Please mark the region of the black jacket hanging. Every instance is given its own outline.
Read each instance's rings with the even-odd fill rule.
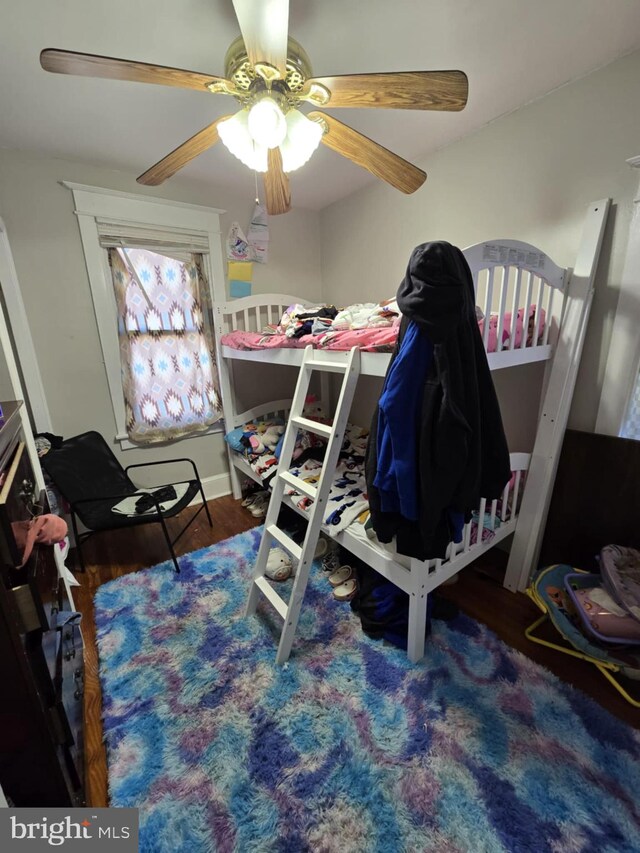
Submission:
[[[398,290],[397,299],[403,318],[392,363],[396,356],[409,322],[414,321],[429,337],[434,346],[433,357],[426,379],[418,380],[415,393],[421,395],[421,418],[418,435],[418,468],[420,515],[418,522],[412,522],[395,513],[382,512],[378,492],[374,484],[377,468],[377,443],[378,409],[374,413],[367,452],[366,475],[373,528],[381,542],[389,542],[395,534],[397,552],[424,560],[443,557],[453,535],[448,510],[464,513],[467,520],[482,498],[499,498],[510,477],[509,455],[494,387],[476,317],[474,288],[471,272],[462,252],[445,241],[420,244],[413,250],[405,277]]]

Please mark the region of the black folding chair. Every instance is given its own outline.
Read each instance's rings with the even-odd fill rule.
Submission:
[[[90,431],[64,441],[60,448],[51,450],[41,459],[43,467],[70,507],[73,528],[81,571],[85,568],[80,544],[95,532],[124,528],[153,523],[161,525],[176,571],[181,571],[173,547],[203,508],[212,527],[212,521],[196,465],[191,459],[183,458],[131,465],[123,468],[101,434],[95,431]],[[189,463],[193,470],[193,479],[189,480],[186,492],[173,506],[163,511],[156,497],[138,489],[129,477],[128,472],[136,468],[144,468],[172,463]],[[165,520],[179,514],[199,492],[203,503],[193,514],[177,536],[171,540]],[[146,497],[156,511],[138,515],[122,515],[112,510],[123,498]],[[77,518],[87,528],[87,532],[78,533]],[[177,485],[173,483],[153,487],[155,490]]]

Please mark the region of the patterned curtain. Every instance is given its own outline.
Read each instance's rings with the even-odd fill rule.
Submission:
[[[126,428],[129,439],[137,443],[164,442],[204,431],[221,418],[221,405],[212,333],[208,310],[203,310],[203,298],[207,300],[208,286],[204,279],[202,257],[188,255],[172,257],[141,249],[118,248],[109,250],[109,259],[117,304],[122,378],[126,415]]]

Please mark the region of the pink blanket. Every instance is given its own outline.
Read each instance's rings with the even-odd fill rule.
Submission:
[[[487,352],[496,352],[497,339],[498,314],[490,314],[487,347]],[[516,320],[514,348],[520,348],[522,344],[524,307],[517,310]],[[532,346],[535,332],[535,317],[536,313],[535,306],[531,305],[529,309],[529,319],[525,346]],[[508,311],[504,316],[502,334],[502,348],[508,348],[513,315]],[[544,329],[546,315],[544,308],[540,310],[540,326],[538,334],[539,340]],[[482,335],[484,330],[484,319],[479,321],[479,328]]]
[[[347,351],[356,346],[367,352],[391,352],[397,339],[398,326],[377,328],[328,332],[317,335],[306,335],[299,338],[291,338],[281,334],[265,335],[256,332],[234,331],[222,336],[221,344],[240,350],[256,350],[280,348],[303,348],[310,344],[320,349]]]
[[[238,350],[256,350],[280,348],[303,348],[310,344],[319,349],[339,351],[347,351],[355,346],[366,352],[391,352],[396,342],[399,325],[388,327],[326,332],[319,335],[306,335],[299,338],[290,338],[283,334],[263,334],[258,332],[234,331],[222,336],[221,343]],[[490,314],[487,352],[495,352],[497,348],[497,336],[498,318],[496,314]],[[525,346],[532,346],[535,332],[535,305],[529,308],[529,320],[527,326],[527,337]],[[514,348],[520,348],[522,341],[524,308],[517,311]],[[504,317],[502,336],[502,348],[506,348],[509,343],[511,324],[511,313],[506,313]],[[539,338],[542,334],[545,322],[545,310],[541,308]],[[479,328],[482,335],[484,327],[484,320],[479,320]]]

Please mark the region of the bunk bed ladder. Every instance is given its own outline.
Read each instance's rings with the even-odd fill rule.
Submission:
[[[271,498],[265,519],[264,530],[257,557],[245,614],[254,615],[261,594],[269,601],[284,621],[276,658],[276,664],[283,664],[289,657],[295,633],[333,477],[342,445],[346,426],[360,370],[360,351],[356,348],[352,349],[346,359],[329,359],[309,346],[305,350],[291,407],[290,417],[285,431],[278,470],[273,481]],[[323,424],[303,417],[303,410],[312,374],[316,371],[323,373],[330,372],[344,374],[332,425]],[[298,429],[307,430],[328,439],[325,457],[317,486],[307,483],[289,473]],[[301,547],[276,525],[284,497],[284,489],[289,486],[305,496],[314,499],[309,513],[306,534]],[[288,603],[278,594],[264,574],[270,550],[273,545],[278,545],[291,555],[296,566],[294,582]]]

